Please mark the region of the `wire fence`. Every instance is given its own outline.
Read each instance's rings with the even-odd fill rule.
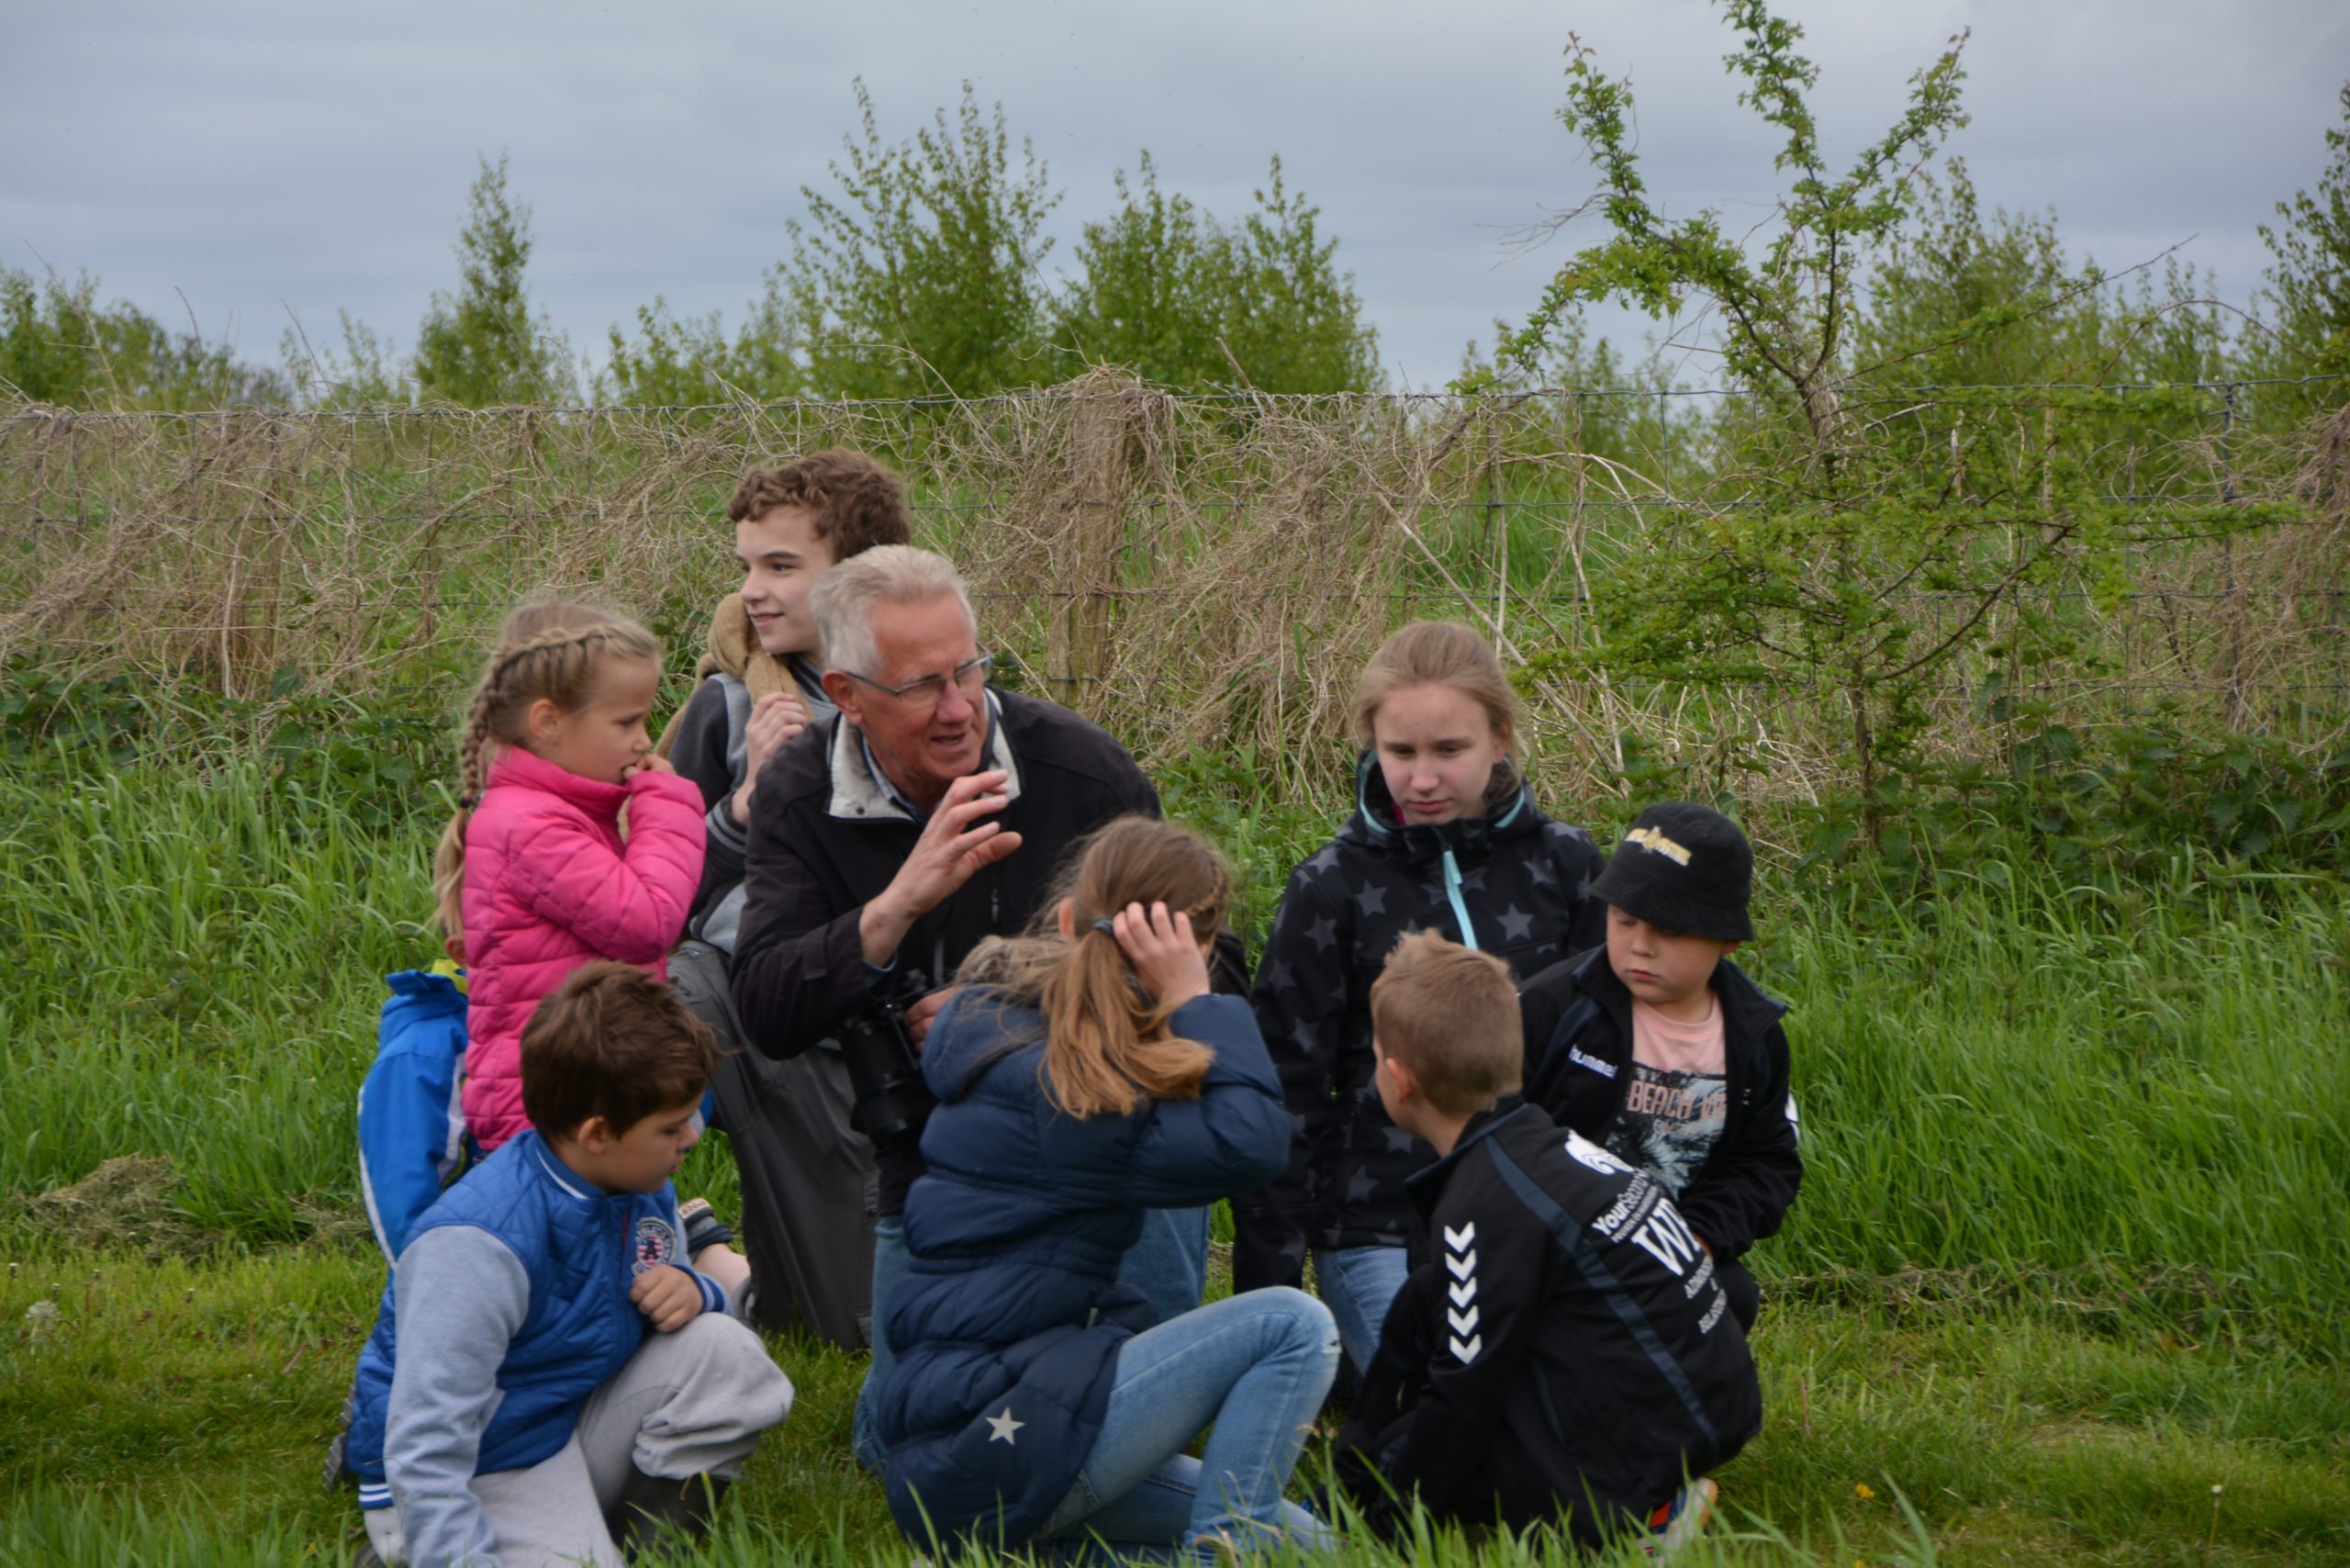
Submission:
[[[306,689],[453,709],[492,627],[524,596],[547,589],[599,595],[645,617],[687,666],[736,569],[722,503],[745,468],[831,444],[872,451],[906,474],[919,538],[963,566],[1007,680],[1080,707],[1150,758],[1214,747],[1304,786],[1344,767],[1346,702],[1364,658],[1394,623],[1439,615],[1477,623],[1527,675],[1536,751],[1564,794],[1615,789],[1630,745],[1734,792],[1816,799],[1851,786],[1853,679],[1763,626],[1753,646],[1707,645],[1671,671],[1614,661],[1623,607],[1650,588],[1669,596],[1759,529],[1787,529],[1792,484],[1772,443],[1767,400],[1684,389],[1566,390],[1506,396],[1170,397],[1101,373],[1058,390],[968,400],[552,409],[79,414],[29,407],[0,416],[0,678],[127,672],[252,703]],[[1852,389],[1844,408],[1878,463],[1932,477],[1937,499],[1856,544],[1830,518],[1752,586],[1786,598],[1790,631],[1860,592],[1920,645],[1972,637],[1905,698],[1929,705],[1931,743],[1957,757],[2009,756],[2026,727],[2147,720],[2273,734],[2308,749],[2339,744],[2350,706],[2350,578],[2344,577],[2350,422],[2293,414],[2340,398],[2331,383]],[[1981,568],[2056,533],[2069,543],[1985,601]],[[2033,658],[2002,664],[1992,649],[2036,626]]]

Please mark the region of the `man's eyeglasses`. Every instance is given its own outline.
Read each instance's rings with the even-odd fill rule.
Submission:
[[[943,699],[950,680],[968,699],[976,702],[985,686],[993,660],[992,655],[981,655],[958,666],[947,675],[934,675],[900,686],[890,686],[852,670],[841,671],[851,678],[918,707],[935,708]]]

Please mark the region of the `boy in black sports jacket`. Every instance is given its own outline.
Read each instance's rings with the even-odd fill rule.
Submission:
[[[1606,945],[1540,969],[1520,988],[1527,1096],[1558,1121],[1661,1182],[1714,1263],[1742,1328],[1753,1328],[1760,1289],[1740,1260],[1755,1242],[1777,1232],[1803,1176],[1782,1004],[1761,991],[1727,957],[1754,934],[1748,912],[1753,856],[1741,832],[1728,817],[1701,804],[1666,803],[1644,810],[1590,891],[1606,905]]]
[[[1338,1480],[1381,1535],[1401,1534],[1415,1497],[1434,1516],[1473,1523],[1557,1523],[1583,1544],[1644,1531],[1667,1551],[1695,1538],[1711,1504],[1712,1484],[1694,1479],[1732,1457],[1760,1427],[1760,1389],[1743,1336],[1708,1259],[1659,1183],[1517,1098],[1521,1054],[1509,971],[1493,958],[1423,933],[1404,939],[1371,993],[1377,1087],[1395,1124],[1428,1140],[1443,1157],[1407,1183],[1426,1227],[1409,1280],[1389,1313],[1376,1355],[1339,1439]]]

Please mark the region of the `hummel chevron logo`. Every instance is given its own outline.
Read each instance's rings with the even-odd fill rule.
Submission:
[[[1475,1224],[1472,1222],[1456,1229],[1448,1226],[1442,1231],[1446,1249],[1444,1264],[1455,1282],[1447,1287],[1451,1305],[1445,1315],[1450,1333],[1447,1345],[1451,1354],[1464,1366],[1472,1361],[1482,1349],[1482,1336],[1478,1331],[1482,1310],[1473,1304],[1479,1289],[1474,1274],[1477,1261]]]

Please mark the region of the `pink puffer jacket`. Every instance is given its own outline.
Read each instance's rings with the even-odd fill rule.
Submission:
[[[705,855],[704,805],[695,784],[677,775],[645,770],[621,786],[577,776],[518,747],[496,755],[481,801],[466,827],[462,905],[469,981],[468,1047],[462,1102],[468,1131],[487,1150],[529,1126],[520,1087],[519,1038],[534,1008],[576,968],[599,957],[635,963],[666,980],[666,958],[685,927]],[[618,826],[624,803],[630,824],[625,842]]]

